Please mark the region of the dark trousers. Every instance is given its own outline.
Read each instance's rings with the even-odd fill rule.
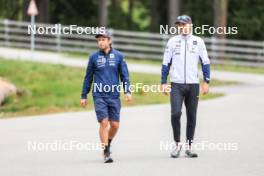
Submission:
[[[171,122],[173,130],[173,134],[175,142],[180,142],[180,138],[181,124],[180,119],[182,112],[181,113],[182,107],[183,100],[186,108],[187,121],[186,132],[186,138],[189,145],[192,143],[195,131],[197,109],[199,97],[199,84],[185,84],[171,83],[171,94],[170,98],[171,106]]]

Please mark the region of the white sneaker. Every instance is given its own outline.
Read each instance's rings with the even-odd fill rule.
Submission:
[[[173,158],[177,158],[181,155],[180,154],[182,147],[183,146],[179,145],[175,147],[175,148],[171,153],[171,157]]]

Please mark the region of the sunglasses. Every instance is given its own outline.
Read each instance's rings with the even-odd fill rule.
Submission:
[[[176,18],[179,20],[190,21],[190,18],[187,16],[180,16]]]

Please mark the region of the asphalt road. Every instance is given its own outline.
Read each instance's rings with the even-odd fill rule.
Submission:
[[[185,158],[182,151],[182,156],[176,160],[169,157],[170,151],[160,144],[172,143],[172,130],[170,124],[170,109],[169,104],[132,107],[122,109],[121,118],[121,128],[116,138],[113,142],[113,157],[115,161],[113,164],[103,164],[101,153],[95,146],[99,142],[98,133],[98,125],[93,111],[78,112],[16,118],[0,120],[0,175],[7,176],[20,175],[18,176],[79,175],[103,176],[156,175],[225,175],[262,176],[264,172],[263,126],[264,122],[264,80],[263,75],[243,74],[224,72],[213,72],[214,77],[221,77],[225,80],[243,81],[244,85],[218,88],[212,91],[226,92],[226,96],[216,99],[199,102],[198,115],[195,142],[207,145],[203,150],[198,150],[199,158],[193,159]],[[75,146],[72,150],[55,149],[50,147],[42,147],[48,143],[54,144],[68,144],[72,142],[82,145],[87,144],[89,150],[83,150]],[[235,146],[235,150],[216,150],[214,147],[219,144]],[[183,112],[182,121],[182,139],[185,140],[185,126],[186,116]],[[31,145],[37,144],[39,150],[35,151]],[[208,148],[208,142],[213,148]]]

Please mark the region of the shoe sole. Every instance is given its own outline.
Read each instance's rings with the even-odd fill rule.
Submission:
[[[103,163],[113,163],[113,160],[108,160]]]
[[[114,161],[112,160],[114,159],[110,158],[107,160],[103,162],[106,163],[112,163]]]
[[[198,154],[197,156],[190,156],[185,154],[185,157],[188,158],[198,158]]]
[[[179,158],[179,155],[175,156],[171,155],[171,158]]]

